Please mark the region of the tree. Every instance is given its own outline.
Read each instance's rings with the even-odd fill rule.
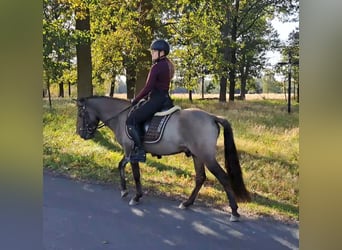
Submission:
[[[230,1],[220,1],[218,9],[220,10],[218,13],[225,18],[221,20],[221,31],[223,42],[221,50],[222,56],[224,63],[223,73],[221,77],[220,101],[226,101],[224,90],[226,87],[226,78],[227,72],[229,79],[229,101],[234,101],[235,85],[235,80],[237,75],[238,63],[237,59],[239,50],[243,44],[243,39],[244,34],[248,33],[258,24],[258,20],[272,17],[275,13],[280,11],[289,13],[297,8],[298,4],[298,0],[291,1],[283,0],[254,0],[250,1],[242,0],[235,0],[234,2]]]
[[[289,34],[288,42],[288,46],[284,49],[284,53],[286,53],[291,56],[291,63],[290,68],[291,66],[291,71],[292,81],[295,87],[295,92],[294,90],[295,97],[297,102],[299,102],[299,29],[297,28]]]
[[[189,92],[189,99],[192,100],[192,91],[198,87],[199,82],[208,72],[215,73],[216,70],[219,71],[215,57],[218,55],[216,51],[217,44],[219,43],[219,37],[218,26],[215,21],[210,17],[211,13],[206,2],[204,1],[183,1],[174,7],[174,12],[169,12],[168,19],[166,22],[168,32],[172,37],[170,40],[174,45],[172,57],[176,64],[176,68],[179,73],[180,78],[178,79]]]
[[[254,26],[247,32],[241,35],[241,45],[237,52],[238,58],[238,75],[240,79],[241,89],[239,99],[245,100],[245,95],[247,91],[247,82],[254,77],[258,78],[261,77],[260,72],[264,69],[266,64],[265,51],[270,49],[272,47],[278,45],[279,41],[278,36],[273,28],[266,18],[261,18],[256,21]]]
[[[70,61],[73,55],[70,49],[73,40],[71,34],[70,13],[67,6],[58,2],[57,0],[44,0],[43,3],[43,60],[44,78],[46,82],[49,95],[50,104],[51,106],[50,88],[50,84],[58,82],[61,84],[64,71],[70,67]],[[63,96],[64,89],[61,86],[59,96]]]
[[[120,73],[124,71],[126,75],[127,91],[127,98],[133,98],[135,94],[144,86],[151,63],[149,47],[153,39],[159,35],[162,28],[161,19],[163,7],[166,3],[159,1],[128,1],[120,0],[114,1],[104,0],[100,0],[96,12],[98,14],[92,21],[96,30],[96,34],[95,38],[109,43],[105,44],[96,41],[94,49],[98,55],[108,55],[106,56],[99,56],[98,59],[102,57],[101,60],[96,61],[97,69],[105,69],[112,66],[111,71],[113,72],[112,79],[114,79],[114,74]],[[112,62],[111,64],[108,59]]]
[[[90,14],[89,7],[85,4],[77,6],[75,10],[76,31],[78,35],[78,41],[76,45],[77,63],[77,98],[91,96],[93,95],[92,76],[92,71],[91,48],[90,25]]]
[[[282,91],[282,84],[275,79],[275,72],[272,70],[269,69],[265,71],[265,75],[262,78],[262,83],[263,93],[281,93]]]
[[[220,101],[226,101],[227,84],[229,80],[229,100],[234,101],[235,83],[239,77],[242,89],[241,97],[243,98],[247,83],[251,77],[257,76],[257,71],[261,69],[264,62],[263,53],[269,46],[269,39],[265,39],[264,35],[268,30],[267,22],[275,13],[282,12],[286,13],[295,8],[298,0],[229,0],[215,1],[193,0],[171,1],[154,0],[148,1],[134,0],[130,1],[122,0],[53,0],[68,7],[69,19],[63,23],[72,23],[77,43],[68,46],[72,47],[76,44],[77,53],[77,90],[79,96],[92,95],[93,88],[96,84],[103,85],[105,79],[110,80],[112,91],[117,74],[125,73],[127,81],[127,97],[132,98],[144,85],[151,62],[148,48],[153,40],[157,38],[164,38],[170,42],[172,49],[171,57],[176,62],[176,69],[183,70],[181,74],[191,97],[191,90],[195,89],[204,75],[204,69],[211,74],[213,78],[219,80],[220,88]],[[94,86],[92,82],[92,75],[94,79]]]

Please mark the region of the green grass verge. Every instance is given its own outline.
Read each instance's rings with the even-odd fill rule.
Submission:
[[[253,198],[251,203],[239,204],[241,211],[250,215],[256,215],[271,216],[276,218],[298,220],[299,209],[298,204],[299,188],[298,184],[299,172],[298,164],[299,156],[299,104],[293,104],[292,113],[288,114],[286,103],[282,100],[262,100],[236,101],[232,103],[220,103],[216,100],[196,100],[192,103],[184,99],[175,99],[175,103],[183,108],[196,107],[227,118],[232,125],[247,188],[251,191]],[[76,133],[76,106],[70,99],[53,99],[53,109],[49,108],[47,101],[43,100],[43,164],[45,168],[79,179],[103,183],[109,183],[119,186],[119,175],[117,167],[119,161],[122,157],[122,151],[108,127],[100,129],[93,140],[83,140]],[[157,159],[148,155],[147,162],[141,165],[141,175],[144,191],[153,195],[159,195],[182,200],[187,198],[190,194],[194,185],[194,171],[192,159],[182,154]],[[215,178],[207,171],[208,179],[202,188],[196,201],[201,204],[229,210],[223,189]],[[218,142],[218,160],[223,166],[223,133],[221,133]],[[130,167],[126,166],[128,186],[134,192],[134,184]]]

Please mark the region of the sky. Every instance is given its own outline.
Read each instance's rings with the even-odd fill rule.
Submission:
[[[280,20],[276,18],[272,20],[272,24],[279,34],[279,39],[280,37],[281,41],[285,41],[288,39],[288,35],[297,27],[299,27],[299,23],[297,22],[291,22],[283,23],[279,21]],[[273,65],[281,61],[281,57],[280,53],[276,52],[269,51],[266,56],[269,58],[269,63],[271,63]]]
[[[273,26],[278,32],[280,36],[280,39],[285,41],[286,40],[287,40],[289,33],[291,33],[295,28],[299,26],[299,23],[297,22],[291,22],[283,23],[279,21],[279,19],[275,18],[277,19],[272,20],[272,24]]]

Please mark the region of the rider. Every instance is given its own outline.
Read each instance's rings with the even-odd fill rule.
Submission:
[[[174,65],[167,57],[170,51],[170,46],[165,40],[161,39],[154,41],[151,45],[152,66],[150,70],[144,87],[132,101],[132,105],[136,105],[143,98],[147,97],[147,101],[133,111],[127,119],[126,123],[128,131],[134,142],[134,148],[131,153],[130,158],[130,162],[138,162],[136,161],[145,162],[146,160],[146,154],[141,139],[141,132],[143,123],[147,120],[153,117],[153,115],[167,105],[172,105],[172,101],[169,95],[170,82],[174,74]]]

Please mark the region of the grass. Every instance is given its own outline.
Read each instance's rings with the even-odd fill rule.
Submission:
[[[292,113],[288,114],[286,103],[282,100],[259,100],[237,101],[233,103],[220,103],[216,100],[202,100],[196,99],[191,103],[185,99],[175,99],[175,103],[183,108],[192,107],[197,107],[227,118],[232,125],[236,144],[238,149],[246,185],[252,194],[252,202],[239,204],[241,211],[251,216],[269,216],[283,220],[298,220],[299,209],[298,205],[299,191],[298,183],[299,173],[298,163],[299,157],[299,104],[293,104]],[[53,99],[53,109],[49,109],[48,102],[44,100],[43,129],[43,163],[45,168],[79,179],[102,183],[111,183],[119,188],[119,174],[117,168],[118,163],[122,156],[122,151],[108,127],[100,129],[93,140],[84,141],[76,133],[76,106],[70,99]],[[144,190],[147,194],[165,196],[173,199],[184,200],[189,196],[194,185],[194,172],[192,159],[182,154],[157,159],[148,155],[147,162],[141,165],[141,177]],[[196,201],[198,203],[230,211],[227,205],[227,199],[222,187],[214,177],[207,171],[208,179],[202,188]],[[217,145],[219,162],[223,167],[223,137],[221,132]],[[134,183],[130,168],[126,167],[128,186],[134,193]]]

